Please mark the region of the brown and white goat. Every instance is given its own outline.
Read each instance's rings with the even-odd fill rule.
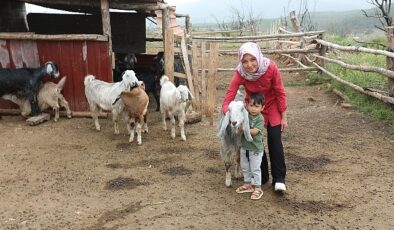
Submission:
[[[127,127],[130,133],[129,142],[133,142],[135,131],[137,134],[137,142],[139,145],[142,144],[142,136],[141,138],[142,125],[144,128],[144,132],[148,132],[147,123],[147,110],[149,102],[149,97],[143,88],[143,84],[141,86],[133,88],[129,91],[124,91],[119,95],[127,111],[128,116]]]
[[[55,111],[55,115],[54,122],[58,121],[59,117],[59,112],[60,106],[64,107],[66,110],[67,117],[70,118],[72,117],[72,113],[69,107],[69,104],[61,93],[62,90],[66,81],[66,77],[63,77],[57,84],[49,81],[43,84],[40,88],[37,95],[38,105],[41,111],[47,110],[47,109],[51,108]],[[11,94],[7,94],[2,96],[3,99],[9,100],[13,102],[19,106],[21,111],[21,115],[25,117],[29,116],[31,113],[31,105],[27,97],[19,97],[16,95]]]

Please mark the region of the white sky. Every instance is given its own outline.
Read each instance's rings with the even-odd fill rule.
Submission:
[[[241,13],[244,9],[246,16],[251,10],[254,15],[258,15],[262,18],[277,18],[283,16],[294,9],[297,12],[304,9],[301,7],[307,2],[308,8],[310,12],[333,11],[339,11],[356,10],[372,8],[372,5],[367,2],[367,0],[164,0],[170,5],[175,5],[177,9],[176,12],[182,14],[189,14],[193,23],[200,22],[215,22],[215,18],[221,21],[226,21],[230,20],[233,14],[232,9],[237,8]],[[34,6],[34,7],[28,6],[27,11],[45,12],[45,9]],[[48,12],[53,12],[52,10]]]
[[[367,3],[367,0],[165,0],[168,4],[177,6],[177,13],[185,14],[189,14],[193,22],[204,22],[215,21],[215,17],[221,21],[231,18],[231,9],[234,8],[242,9],[248,12],[252,9],[254,15],[259,15],[263,18],[277,18],[292,10],[299,12],[301,3],[307,2],[309,11],[313,12],[316,11],[342,11],[373,8],[371,4]]]

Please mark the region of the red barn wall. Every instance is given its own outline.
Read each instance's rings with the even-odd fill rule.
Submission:
[[[88,74],[92,74],[98,79],[112,83],[112,75],[111,58],[108,52],[108,43],[101,41],[57,41],[39,40],[35,41],[27,40],[0,40],[0,68],[36,67],[43,64],[48,61],[54,61],[59,67],[61,77],[67,76],[67,80],[62,92],[69,104],[72,111],[89,111],[88,104],[85,96],[83,79]],[[17,108],[13,104],[4,100],[0,99],[0,109]],[[50,79],[56,82],[60,79]]]

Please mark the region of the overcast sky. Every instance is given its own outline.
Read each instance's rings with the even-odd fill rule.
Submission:
[[[359,9],[367,9],[373,7],[365,0],[164,0],[171,5],[175,5],[177,9],[176,12],[183,14],[189,14],[191,18],[192,22],[206,22],[215,21],[215,17],[221,21],[226,20],[231,18],[231,9],[236,8],[243,9],[248,12],[252,9],[254,15],[258,15],[264,18],[277,18],[292,10],[300,11],[300,2],[307,2],[309,11],[343,11]]]

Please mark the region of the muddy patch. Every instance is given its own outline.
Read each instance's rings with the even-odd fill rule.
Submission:
[[[145,207],[140,203],[142,202],[136,202],[138,203],[133,203],[128,205],[123,208],[109,211],[105,212],[102,216],[97,219],[97,223],[92,226],[91,226],[86,229],[117,229],[121,226],[114,226],[111,228],[106,228],[105,225],[106,225],[117,220],[122,219],[129,215],[137,212],[143,208]]]
[[[206,156],[210,159],[219,159],[220,157],[220,153],[219,149],[215,149],[209,148],[204,150]]]
[[[224,167],[223,169],[213,168],[215,167],[210,167],[206,169],[206,172],[212,174],[221,174],[225,172],[225,171]]]
[[[319,169],[332,162],[330,159],[323,155],[322,155],[315,157],[304,157],[292,154],[287,153],[287,165],[290,171],[291,170],[301,172],[311,171]]]
[[[129,150],[131,147],[131,143],[125,143],[124,142],[116,144],[116,149],[121,150]]]
[[[175,176],[180,175],[190,175],[192,174],[192,170],[187,169],[183,166],[175,166],[177,167],[173,167],[161,170],[161,173],[164,174]]]
[[[149,183],[139,181],[139,180],[131,178],[123,177],[119,177],[117,178],[116,178],[107,182],[105,188],[105,189],[110,190],[133,189],[142,185],[146,185]]]
[[[126,164],[116,163],[112,163],[108,164],[105,166],[111,169],[125,169],[130,168],[130,166]]]
[[[321,213],[333,211],[339,211],[346,208],[350,208],[345,205],[341,203],[328,202],[324,201],[305,200],[303,201],[292,200],[285,197],[282,197],[279,201],[283,207],[288,207],[293,210],[291,211],[298,212],[320,213]]]

